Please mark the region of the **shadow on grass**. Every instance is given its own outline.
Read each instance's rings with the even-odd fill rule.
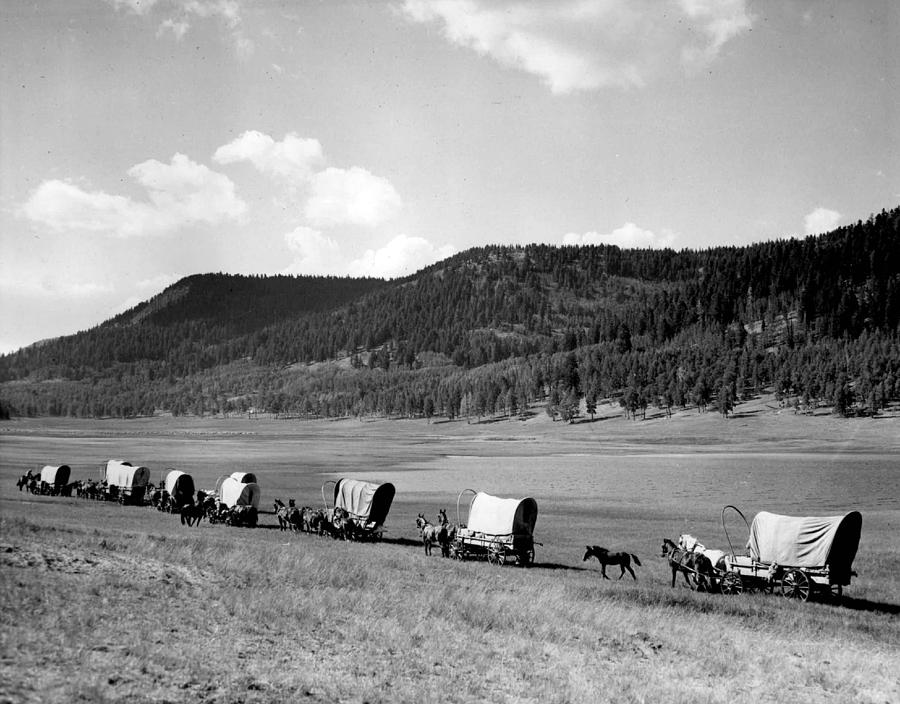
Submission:
[[[839,603],[833,605],[838,608],[843,608],[860,611],[866,611],[891,615],[896,615],[900,614],[900,605],[873,601],[844,596]]]
[[[749,418],[760,414],[761,409],[752,409],[754,410],[737,411],[733,411],[729,417],[733,419]]]
[[[393,538],[385,537],[379,542],[406,547],[423,547],[422,541],[403,537]]]
[[[580,566],[557,563],[552,563],[536,562],[530,567],[536,569],[541,569],[553,571],[565,571],[586,572],[591,571],[589,568]],[[596,569],[597,572],[599,576],[599,569]]]

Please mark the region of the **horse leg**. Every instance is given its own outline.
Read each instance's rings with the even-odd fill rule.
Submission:
[[[606,563],[602,562],[601,563],[601,574],[603,579],[609,579],[607,575],[605,570],[606,566]]]
[[[636,575],[632,568],[631,568],[630,564],[625,564],[624,566],[628,571],[631,575],[636,582]],[[624,572],[623,570],[623,574],[624,576]]]

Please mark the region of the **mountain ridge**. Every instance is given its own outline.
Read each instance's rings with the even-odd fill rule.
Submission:
[[[567,416],[573,406],[585,413],[596,396],[635,397],[622,406],[635,414],[648,405],[691,403],[727,411],[750,389],[769,388],[844,412],[875,412],[898,396],[897,341],[900,320],[900,207],[819,236],[703,250],[623,250],[614,246],[491,245],[469,249],[399,280],[198,274],[179,280],[152,298],[94,328],[0,357],[0,402],[12,415],[143,415],[161,412],[206,414],[258,408],[308,411],[322,416],[365,413],[425,415],[497,412],[499,398],[507,414],[538,402]],[[324,381],[317,363],[344,358],[350,364]],[[817,372],[805,375],[793,367],[804,353]],[[846,356],[870,357],[876,346],[878,361],[864,368]],[[298,382],[298,369],[312,369]]]

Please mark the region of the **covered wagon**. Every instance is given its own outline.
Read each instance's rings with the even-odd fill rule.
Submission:
[[[451,554],[461,560],[471,557],[485,558],[493,564],[501,565],[512,560],[523,567],[533,563],[535,542],[533,537],[538,511],[537,502],[531,497],[519,499],[498,497],[471,489],[465,489],[457,497],[457,519],[460,527],[451,547]],[[461,512],[463,497],[468,494],[472,494],[468,507],[468,520],[463,522]]]
[[[821,517],[800,517],[781,515],[763,511],[755,516],[749,528],[749,537],[744,555],[735,555],[733,549],[725,558],[725,572],[721,584],[723,593],[738,593],[749,587],[780,592],[785,597],[807,600],[817,592],[840,598],[843,587],[849,585],[855,573],[852,568],[861,536],[862,516],[857,510],[840,515]],[[723,527],[725,510],[733,508],[743,519],[743,514],[735,507],[729,506],[723,510]]]
[[[240,481],[231,475],[222,479],[217,488],[219,504],[223,509],[221,517],[222,521],[229,525],[255,527],[258,520],[258,510],[261,494],[259,485],[255,483],[247,483]]]
[[[121,460],[109,460],[106,465],[105,472],[105,480],[107,484],[107,499],[116,500],[124,504],[143,504],[144,495],[150,480],[150,471],[147,467],[133,465],[129,462]]]
[[[195,486],[192,476],[182,471],[172,469],[167,474],[164,481],[164,489],[169,498],[169,505],[177,509],[186,504],[192,503],[195,490]]]
[[[71,472],[71,468],[66,464],[57,466],[47,465],[42,468],[40,476],[40,486],[39,490],[41,494],[52,495],[58,495],[64,492],[66,486],[68,485]]]
[[[322,487],[323,499],[327,515],[334,517],[338,509],[357,526],[356,537],[366,539],[379,539],[383,536],[384,525],[395,494],[394,484],[371,482],[346,478],[325,481]],[[331,494],[331,507],[326,496],[326,486],[334,484]]]

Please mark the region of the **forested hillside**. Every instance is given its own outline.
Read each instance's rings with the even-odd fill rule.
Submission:
[[[161,412],[202,414],[250,411],[327,416],[368,414],[442,417],[515,415],[537,403],[561,418],[591,412],[600,398],[617,398],[626,413],[639,418],[651,405],[666,410],[688,406],[728,413],[743,399],[769,389],[804,407],[827,406],[842,414],[875,413],[900,397],[900,207],[818,237],[698,251],[622,250],[616,247],[493,246],[469,250],[402,280],[202,275],[185,278],[147,302],[91,330],[33,346],[0,358],[0,404],[11,415],[135,416]]]

